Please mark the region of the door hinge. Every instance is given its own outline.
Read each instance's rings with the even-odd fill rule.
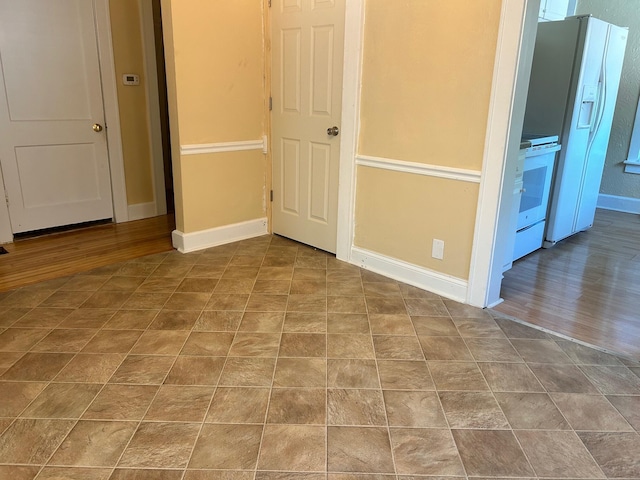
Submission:
[[[269,98],[269,111],[272,111],[273,105],[273,100],[271,96]]]
[[[274,198],[274,194],[273,190],[270,190],[270,200],[272,203]]]

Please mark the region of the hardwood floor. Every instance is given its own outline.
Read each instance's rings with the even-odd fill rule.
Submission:
[[[147,219],[119,224],[101,225],[29,239],[21,240],[2,246],[10,253],[0,255],[0,292],[31,284],[77,273],[99,267],[147,255],[172,250],[171,232],[175,227],[173,215],[166,215]]]
[[[640,360],[640,216],[598,209],[593,229],[573,236],[550,249],[542,249],[516,262],[511,270],[505,273],[502,288],[503,303],[497,306],[495,310],[522,320],[597,346]]]

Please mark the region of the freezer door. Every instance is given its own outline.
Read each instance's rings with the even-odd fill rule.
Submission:
[[[523,131],[529,134],[552,134],[561,135],[566,113],[567,106],[571,100],[570,95],[572,74],[577,53],[581,44],[584,40],[584,32],[581,32],[581,21],[575,18],[563,21],[539,23],[536,40],[528,92]]]

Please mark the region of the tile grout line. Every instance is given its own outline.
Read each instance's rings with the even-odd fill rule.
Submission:
[[[180,348],[173,361],[167,370],[161,382],[157,385],[158,387],[153,397],[147,406],[144,412],[137,423],[136,427],[119,456],[112,469],[111,476],[115,472],[123,458],[133,439],[143,423],[145,418],[154,402],[158,396],[166,380],[174,366],[179,356],[180,351],[184,348],[184,346],[188,340],[190,333],[184,339]],[[152,320],[147,326],[142,335],[138,339],[135,344],[131,348],[127,356],[131,355],[131,352],[135,347],[144,334],[144,332],[149,331],[152,324],[154,320]],[[115,369],[109,380],[115,375],[117,369]],[[167,259],[171,255],[167,255],[163,261]],[[159,311],[154,318],[154,319],[158,317]],[[105,384],[105,386],[109,384],[108,380]],[[194,330],[192,326],[191,331]],[[196,437],[194,444],[197,439]],[[186,464],[184,468],[186,469]],[[178,288],[176,285],[176,289]],[[174,289],[174,293],[176,293]],[[126,355],[125,358],[126,361]]]
[[[493,389],[487,379],[485,374],[480,367],[479,363],[469,348],[467,342],[466,337],[462,335],[459,328],[454,321],[454,324],[467,349],[474,360],[476,367],[479,371],[486,385],[491,396],[505,420],[508,427],[508,431],[510,431],[525,459],[532,473],[538,478],[538,475],[530,459],[515,432],[510,422],[499,403]],[[518,356],[522,358],[519,352],[512,344],[511,340],[492,317],[491,321],[495,323],[499,329],[505,336],[509,344],[514,350]],[[523,358],[523,361],[529,371],[531,371],[528,365]],[[542,388],[545,387],[541,384]]]
[[[167,372],[164,377],[164,381],[158,386],[158,390],[149,404],[142,418],[138,424],[139,425],[143,423],[144,417],[148,412],[156,397],[159,391],[162,387],[167,378],[175,364],[176,360],[179,356],[180,352],[177,353],[176,358]],[[488,383],[486,374],[479,367],[483,362],[478,361],[475,356],[476,355],[471,354],[473,360],[471,360],[474,364],[480,371],[481,375],[484,379],[485,383],[489,384]],[[208,412],[211,407],[212,401],[215,393],[219,385],[216,385],[213,390],[212,396],[209,402],[209,407],[208,405],[207,410],[204,415],[203,420],[201,423],[200,431],[206,423],[206,417]],[[553,403],[553,405],[557,408],[561,415],[566,421],[566,417],[562,412],[557,406],[557,404],[553,398],[551,398],[551,394],[544,385],[540,385],[544,393],[550,398]],[[329,347],[328,340],[328,329],[325,328],[325,333],[324,331],[325,339],[325,367],[328,361],[328,351]],[[269,401],[270,403],[271,394],[274,388],[274,381],[276,369],[276,365],[274,365],[274,370],[272,374],[271,386],[270,390]],[[190,455],[187,461],[187,466],[181,470],[183,470],[182,475],[186,475],[186,469],[193,453],[193,449],[199,437],[199,433],[195,441]],[[379,380],[380,375],[379,364],[377,356],[375,354],[375,345],[374,348],[374,359],[376,363],[376,369]],[[280,335],[281,339],[285,330],[286,314],[286,306],[285,309],[285,316],[282,326],[280,330]],[[468,342],[469,338],[476,338],[476,337],[470,337],[459,335],[468,350]],[[527,371],[529,371],[538,382],[538,377],[529,367],[529,362],[525,362],[522,364],[527,366]],[[606,400],[606,395],[601,391],[599,387],[595,386],[598,393],[591,394],[594,396],[600,396],[600,397],[604,396]],[[451,428],[443,408],[440,399],[439,404],[444,416],[445,420],[449,426],[449,430],[451,433]],[[325,391],[328,391],[328,368],[326,368],[325,375],[325,382],[327,382],[325,389]],[[489,391],[494,399],[497,403],[496,393],[493,388],[489,387]],[[386,414],[386,407],[385,409],[385,413],[389,438],[390,438],[390,429],[388,416]],[[527,460],[531,467],[531,464],[526,453],[516,437],[516,439]],[[572,362],[571,365],[575,366],[582,371],[581,367],[582,363],[579,364],[571,358]],[[263,436],[264,434],[264,427],[266,427],[266,421],[268,413],[269,406],[267,406],[267,410],[265,413],[265,418],[263,424]],[[133,437],[133,434],[120,456],[121,458],[128,447]],[[327,458],[327,466],[328,464],[328,444],[326,439],[325,444],[325,450]],[[570,425],[568,421],[567,422],[570,428],[571,429],[567,431],[572,431],[576,436],[578,432]],[[144,331],[150,330],[150,325],[152,325],[155,320],[152,319]],[[427,370],[431,376],[431,370],[428,362],[425,358],[425,362],[427,366]],[[512,428],[511,423],[507,418],[507,424],[510,428],[509,427],[510,431],[514,432],[513,426]],[[327,406],[328,404],[328,400],[325,394],[325,410],[327,410],[326,416],[328,414]],[[109,322],[107,321],[104,325],[97,329],[99,331],[106,330],[105,325]],[[512,348],[514,348],[511,341],[512,339],[507,336],[507,339]],[[279,357],[280,345],[278,348],[278,352],[276,355],[276,364]],[[434,381],[434,389],[437,396],[439,397],[437,388]],[[47,385],[54,383],[56,383],[55,380],[56,377],[48,382]],[[235,331],[234,336],[235,340],[235,335],[238,331],[241,323],[239,323]],[[217,382],[218,384],[221,376],[224,369],[224,366],[223,366]],[[102,387],[101,391],[108,385],[113,385],[106,382]],[[548,430],[531,430],[534,431],[549,431],[554,432],[553,428]],[[69,352],[74,354],[72,358],[73,360],[79,352]],[[599,468],[598,464],[595,460],[589,451],[591,458]],[[149,421],[149,423],[159,423],[163,421],[158,420],[156,421]],[[249,303],[245,303],[244,311],[243,314],[246,313],[246,309]],[[370,329],[369,335],[373,340],[373,334]],[[326,427],[328,430],[328,420],[325,416],[326,423]],[[367,315],[367,319],[370,326],[370,320],[368,312]],[[78,468],[81,466],[70,466],[67,468]],[[325,302],[328,302],[328,295],[325,295]],[[395,463],[395,458],[393,458],[394,468],[397,470]],[[56,382],[59,383],[79,383],[77,382]],[[455,326],[460,335],[460,331],[457,324]],[[24,408],[29,408],[29,405],[31,405],[35,399]],[[54,450],[54,454],[59,448],[62,443]],[[64,442],[70,433],[66,435],[62,442]],[[256,279],[254,279],[253,288],[255,288]],[[190,330],[191,334],[194,330],[193,325]],[[46,464],[41,467],[40,471],[47,466]],[[42,339],[34,344],[35,345],[39,344],[43,339]],[[422,355],[424,356],[424,350],[421,346]],[[588,376],[589,383],[594,384]],[[252,294],[249,294],[247,301],[248,302]],[[412,323],[414,332],[415,332],[415,324]],[[204,309],[200,310],[200,315],[202,315]],[[154,317],[155,319],[159,313],[157,311]],[[325,317],[328,318],[328,314],[329,313],[325,312]],[[134,347],[138,343],[139,339],[134,343]],[[225,365],[229,355],[227,354],[225,361]],[[117,463],[116,466],[112,468],[112,471],[117,468]],[[153,469],[150,467],[141,467],[147,469]],[[117,369],[111,374],[112,378]],[[402,427],[405,428],[419,428],[417,427]],[[557,344],[557,339],[556,341],[554,337],[550,340],[554,340]],[[82,421],[82,417],[75,423]],[[94,397],[94,402],[97,397],[99,393]],[[380,383],[380,388],[383,393],[382,386]],[[629,370],[629,365],[624,366]],[[185,344],[183,341],[182,347],[183,349]],[[498,407],[502,410],[502,408],[498,403]],[[365,307],[366,305],[366,294],[365,296]],[[32,307],[32,311],[33,310],[38,307]],[[120,420],[109,420],[115,422]],[[123,308],[120,308],[115,311],[119,311]],[[508,362],[497,362],[500,363],[510,363]],[[259,453],[257,461],[259,460],[260,451]],[[182,280],[183,282],[186,277],[183,277]],[[262,445],[262,440],[260,443],[260,448]],[[288,305],[289,298],[286,300]],[[623,395],[621,394],[611,394],[614,395]],[[213,294],[211,292],[209,299]],[[406,300],[403,295],[403,301]],[[582,443],[580,438],[577,439]],[[295,272],[295,264],[294,266],[294,274]],[[90,338],[94,338],[96,334]],[[89,405],[90,406],[93,402],[90,402]],[[392,458],[393,456],[393,448],[392,450]],[[449,315],[450,320],[452,315]],[[100,352],[95,352],[96,355]],[[291,288],[291,281],[290,283],[290,290]],[[187,339],[190,338],[188,334]],[[328,440],[328,433],[326,437]],[[256,465],[256,472],[257,470],[257,463]],[[328,466],[326,470],[328,473]],[[19,320],[17,320],[13,323],[15,323]],[[477,337],[478,339],[483,337]],[[415,389],[409,389],[410,391]],[[462,464],[464,470],[464,464]],[[84,410],[86,411],[89,407]],[[166,422],[169,423],[174,423],[172,422]],[[55,326],[54,330],[57,328]],[[417,337],[417,332],[415,334]],[[67,367],[62,367],[63,369]],[[112,277],[114,276],[112,273]],[[519,354],[519,352],[515,351]],[[75,428],[75,426],[71,429]],[[362,277],[361,280],[362,284]],[[288,296],[289,297],[290,291]],[[406,301],[405,306],[406,308]],[[175,422],[178,423],[178,421]],[[459,451],[458,454],[459,457]]]
[[[284,329],[284,324],[286,316],[286,312],[282,320],[282,325],[280,328],[280,340],[278,343],[278,352],[277,350],[273,366],[273,372],[271,372],[271,383],[269,387],[269,396],[267,399],[267,404],[263,419],[262,430],[260,433],[260,441],[258,444],[258,451],[256,457],[256,462],[253,471],[253,478],[255,479],[258,474],[258,465],[260,462],[260,454],[262,451],[262,443],[264,440],[264,432],[267,427],[267,421],[269,414],[269,408],[271,404],[271,397],[273,390],[273,381],[275,377],[278,364],[278,360],[280,351],[280,346],[282,342],[282,332]],[[264,260],[269,251],[269,247],[271,246],[271,241],[269,244],[258,269],[258,273],[253,282],[252,290],[247,301],[247,305],[250,303],[253,290],[260,274],[260,270],[264,264]],[[242,321],[244,321],[244,313],[237,329],[239,330],[242,325]],[[287,302],[289,301],[289,297],[287,294]],[[285,306],[285,313],[286,311],[286,304]],[[246,306],[245,308],[245,314],[246,312]]]
[[[452,442],[456,450],[457,457],[462,469],[463,476],[468,479],[469,477],[466,466],[463,461],[458,445],[453,434],[453,430],[450,423],[440,397],[440,392],[433,376],[429,362],[427,359],[427,355],[422,345],[419,341],[419,337],[415,329],[415,325],[412,320],[412,325],[414,328],[415,333],[424,356],[426,365],[434,385],[434,392],[448,431],[448,436]],[[453,321],[449,310],[444,302],[442,302],[448,315],[446,318],[451,321],[460,336],[460,332],[457,325]],[[406,301],[405,306],[406,308]]]
[[[115,368],[110,376],[102,386],[98,392],[88,404],[85,408],[82,413],[75,422],[63,439],[53,451],[45,463],[42,470],[47,466],[49,466],[49,463],[58,451],[66,439],[68,438],[79,423],[84,415],[95,400],[109,384],[109,381],[113,376],[117,370],[122,364],[133,348],[134,348],[142,334],[141,334],[133,345],[130,347],[129,352],[123,354],[124,356],[118,367]],[[115,469],[122,455],[126,449],[138,428],[139,424],[133,432],[129,441],[123,450],[121,454],[115,464],[111,469],[111,475]],[[96,333],[96,334],[101,331],[103,326],[115,315],[115,311],[114,313]],[[76,358],[77,354],[76,355],[72,358]],[[61,369],[58,375],[63,370]],[[79,306],[76,310],[80,308]],[[116,313],[118,310],[116,308]],[[105,468],[110,468],[109,466]]]
[[[558,411],[565,421],[569,427],[570,431],[583,447],[586,452],[603,476],[602,478],[608,478],[597,461],[593,456],[591,452],[586,446],[580,437],[572,424],[566,417],[562,410],[558,405],[556,401],[553,397],[552,393],[562,393],[560,392],[549,392],[543,384],[547,395],[554,406]],[[597,395],[601,395],[606,401],[606,398],[601,392]],[[591,381],[590,380],[587,376],[587,380]],[[596,386],[596,390],[599,390]]]
[[[523,360],[524,364],[529,372],[533,375],[544,390],[544,393],[562,417],[570,429],[561,431],[566,432],[572,432],[587,452],[594,463],[603,475],[603,478],[607,478],[598,463],[584,444],[571,423],[557,404],[552,394],[561,392],[550,392],[547,388],[541,381],[538,376],[530,367],[529,363],[537,363],[535,362],[527,362],[512,342],[513,338],[509,337],[503,330],[503,332],[510,345]],[[537,475],[537,472],[532,463],[528,455],[516,433],[517,431],[548,432],[555,432],[558,430],[548,429],[514,429],[507,417],[508,426],[510,426],[510,430],[515,438],[518,445],[523,453],[533,472]],[[503,410],[496,398],[494,390],[490,388],[491,393],[501,410]],[[571,363],[566,365],[579,367],[570,357]],[[600,391],[597,395],[605,397]],[[592,383],[589,378],[585,376],[590,383]],[[554,362],[547,365],[556,365]],[[484,377],[484,372],[480,369],[480,370]],[[551,340],[556,344],[553,338]],[[492,320],[495,322],[495,318]]]
[[[73,354],[67,363],[54,375],[52,379],[47,382],[45,386],[32,401],[27,404],[22,411],[15,416],[10,424],[6,427],[2,433],[12,426],[20,417],[37,399],[51,384],[56,383],[55,380],[64,369],[76,358],[82,349],[75,352],[68,352]],[[52,452],[40,467],[37,476],[41,473],[73,430],[89,407],[105,387],[108,383],[105,383],[96,394],[66,434],[52,451]],[[29,353],[32,353],[33,348],[44,340],[45,336],[21,356],[14,364]],[[27,312],[21,317],[14,322],[14,324],[29,313],[36,309],[42,303],[47,299],[43,299],[40,303]],[[83,347],[87,345],[98,333],[103,328],[99,328]],[[47,335],[59,327],[67,318],[60,321]],[[58,383],[81,384],[87,384],[87,382],[58,382]],[[63,284],[55,290],[47,298],[51,297],[55,292],[59,291],[65,285]],[[81,305],[74,308],[74,312],[81,308]],[[69,278],[65,284],[72,278],[79,275],[74,275]],[[64,352],[49,352],[52,353],[66,353]],[[92,291],[91,296],[96,292]],[[109,278],[114,277],[111,274]],[[46,352],[37,352],[40,353],[48,353]],[[61,419],[52,419],[55,420],[63,420]],[[104,284],[109,280],[105,280]],[[116,313],[114,312],[110,318]]]
[[[19,416],[24,413],[28,409],[30,405],[34,403],[39,396],[52,384],[55,379],[64,368],[66,368],[77,355],[75,352],[71,357],[59,371],[48,381],[43,382],[41,383],[46,383],[45,387],[40,391],[36,397],[30,402],[28,404],[19,414],[15,416],[12,422],[4,429],[3,434],[22,417]],[[53,456],[57,451],[69,434],[77,424],[79,420],[79,418],[64,436],[57,444],[55,448],[53,449],[51,454],[43,461],[42,465],[39,465],[38,475],[43,471],[47,464]],[[29,353],[31,349],[24,354],[21,358],[25,356]],[[54,294],[53,291],[50,296]],[[32,309],[33,311],[37,306]],[[45,300],[41,300],[43,301],[39,303],[41,303]]]
[[[378,362],[378,356],[376,352],[372,325],[370,317],[369,306],[364,288],[364,283],[361,278],[363,289],[365,308],[367,317],[373,350],[374,359],[376,370],[377,380],[380,387],[380,394],[382,398],[382,404],[388,441],[389,441],[390,452],[395,478],[399,475],[391,432],[384,395]],[[403,298],[403,304],[406,311],[406,304]]]
[[[325,356],[324,360],[325,370],[325,384],[324,388],[325,406],[325,424],[324,428],[325,434],[325,479],[329,477],[329,430],[329,390],[329,358],[328,351],[329,347],[328,342],[329,337],[328,326],[328,319],[329,315],[328,308],[328,265],[325,259],[325,294],[326,307],[324,328],[325,336]]]
[[[206,424],[207,417],[216,394],[218,391],[221,378],[229,358],[229,353],[235,339],[238,330],[240,326],[245,313],[247,304],[245,304],[242,317],[235,331],[227,352],[217,380],[205,411],[204,412],[197,434],[192,445],[181,475],[181,479],[185,478],[198,442]],[[222,278],[224,274],[230,266],[230,263],[237,250],[237,245],[230,259],[225,266],[224,270],[220,278],[216,284],[217,285]],[[205,310],[213,295],[215,290],[215,286],[209,298],[209,299],[205,304],[199,315],[198,319]],[[187,339],[185,343],[194,331],[195,323]]]

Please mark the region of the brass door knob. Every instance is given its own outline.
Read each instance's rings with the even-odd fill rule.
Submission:
[[[97,123],[95,124],[94,124],[92,128],[94,132],[98,133],[102,131],[103,130],[103,126]]]
[[[332,136],[337,136],[339,133],[339,128],[336,126],[334,126],[327,129],[327,135]]]

